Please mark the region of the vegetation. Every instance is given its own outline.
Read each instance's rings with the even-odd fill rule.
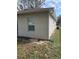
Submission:
[[[54,35],[53,36],[52,38],[51,36],[51,40],[53,39],[53,43],[52,41],[42,41],[37,42],[25,43],[26,42],[22,43],[24,42],[21,43],[21,42],[17,44],[17,59],[61,59],[60,55],[61,57],[61,52],[60,45],[61,47],[60,42],[61,42],[60,39],[60,30],[56,30]]]
[[[55,59],[61,59],[61,29],[59,29],[55,31],[54,38],[54,42],[53,43],[55,52],[54,52],[57,56],[57,58]]]
[[[60,14],[57,18],[57,23],[56,21],[57,29],[61,28],[61,16]]]

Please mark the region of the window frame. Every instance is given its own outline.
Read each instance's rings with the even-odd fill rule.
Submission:
[[[32,20],[33,20],[33,17],[28,16],[27,18],[28,26],[28,31],[35,31],[35,25]],[[33,27],[32,28],[32,26],[33,26]]]
[[[35,31],[35,25],[28,25],[28,31]]]

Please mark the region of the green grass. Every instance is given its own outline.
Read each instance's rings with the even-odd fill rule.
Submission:
[[[61,49],[60,41],[61,43],[60,36],[60,30],[56,30],[54,34],[53,36],[52,34],[51,40],[53,40],[53,42],[48,41],[44,41],[44,43],[40,44],[32,43],[34,42],[28,43],[18,43],[17,46],[17,59],[60,59],[61,57],[60,58],[61,54],[61,50],[60,47]]]
[[[53,44],[54,42],[54,46],[58,47],[56,46],[61,46],[61,30],[59,29],[60,30],[55,30],[55,32],[53,36],[53,42],[54,40]]]
[[[56,29],[54,34],[51,36],[50,41],[52,44],[54,48],[54,52],[53,52],[55,55],[55,59],[61,59],[61,29],[56,30],[58,29]]]
[[[53,44],[55,52],[54,53],[56,54],[57,58],[55,59],[61,59],[61,29],[57,30],[55,30],[55,32],[53,36],[54,42],[53,40]]]

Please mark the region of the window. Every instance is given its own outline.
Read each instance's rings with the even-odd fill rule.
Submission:
[[[28,31],[35,31],[35,29],[34,18],[29,16],[27,19],[29,20],[27,20],[28,24]]]
[[[35,26],[33,25],[28,25],[28,31],[35,31]]]

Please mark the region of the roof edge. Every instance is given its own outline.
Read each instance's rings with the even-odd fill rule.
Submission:
[[[36,8],[32,9],[33,8],[29,9],[25,9],[17,12],[17,14],[22,14],[29,13],[33,13],[44,12],[49,12],[50,10],[54,11],[54,8]]]

